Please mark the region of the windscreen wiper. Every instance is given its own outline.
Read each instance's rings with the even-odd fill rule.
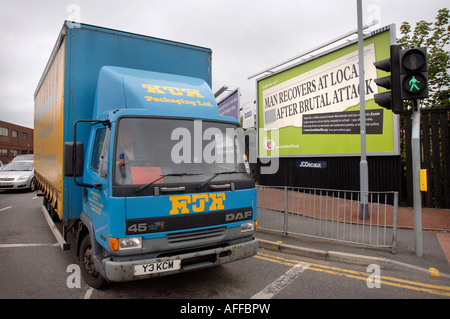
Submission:
[[[227,171],[225,172],[220,172],[214,173],[214,175],[205,181],[201,184],[196,187],[197,189],[197,190],[201,188],[217,177],[217,176],[227,174],[232,174],[243,173],[247,173],[244,171]]]
[[[165,177],[174,176],[190,176],[199,175],[203,175],[203,173],[173,173],[169,174],[164,174],[159,177],[151,182],[136,189],[135,194],[136,194],[160,180]]]

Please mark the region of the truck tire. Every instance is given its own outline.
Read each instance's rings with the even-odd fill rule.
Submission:
[[[93,251],[89,234],[87,234],[83,239],[80,246],[80,252],[79,257],[81,272],[86,283],[90,286],[96,289],[100,288],[104,285],[106,281],[104,277],[96,270],[94,262],[94,258]]]

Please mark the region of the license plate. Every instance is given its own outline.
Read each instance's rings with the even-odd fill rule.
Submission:
[[[163,272],[175,270],[177,270],[181,268],[181,260],[174,260],[170,261],[166,261],[155,263],[139,265],[134,266],[134,275],[138,276],[139,275],[145,275]]]

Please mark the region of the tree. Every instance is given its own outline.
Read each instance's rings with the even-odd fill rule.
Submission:
[[[439,108],[450,107],[450,54],[449,50],[450,44],[450,30],[449,19],[450,17],[448,8],[438,10],[435,23],[427,22],[423,20],[416,23],[415,29],[412,31],[409,22],[403,22],[400,28],[402,36],[397,42],[405,49],[414,45],[418,47],[424,46],[428,47],[428,66],[429,98],[424,100],[424,106],[428,108]]]

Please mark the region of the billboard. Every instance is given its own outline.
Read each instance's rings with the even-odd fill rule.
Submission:
[[[222,115],[234,117],[235,119],[239,120],[240,100],[240,98],[239,87],[224,99],[217,104],[218,106],[219,114]]]
[[[361,154],[359,115],[360,110],[358,45],[356,41],[281,71],[257,80],[258,140],[259,156],[264,157],[279,156],[284,157],[341,156],[353,156]],[[399,142],[398,117],[389,110],[379,107],[374,101],[374,94],[379,92],[374,80],[379,77],[373,62],[390,57],[391,31],[388,27],[375,32],[364,40],[364,84],[366,115],[366,139],[368,155],[399,155]]]
[[[255,125],[255,112],[256,114],[255,105],[255,101],[251,101],[246,103],[243,105],[243,122],[242,126],[244,129],[248,129],[254,127]]]

